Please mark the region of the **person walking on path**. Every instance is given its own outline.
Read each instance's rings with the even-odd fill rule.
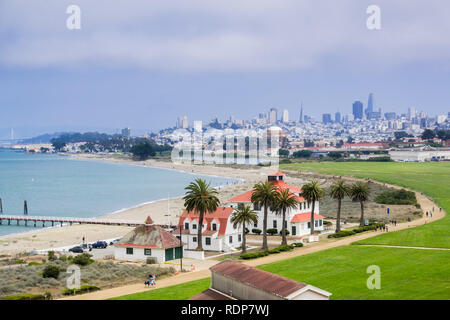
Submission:
[[[430,218],[432,218],[432,212],[430,212]]]

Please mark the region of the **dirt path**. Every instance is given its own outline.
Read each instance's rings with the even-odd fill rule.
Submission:
[[[187,282],[206,278],[210,276],[210,270],[201,270],[199,271],[181,274],[168,278],[160,280],[154,288],[145,288],[142,283],[129,285],[100,291],[72,297],[65,298],[62,300],[102,300],[140,292],[162,288]],[[378,231],[372,231],[333,241],[313,243],[301,248],[294,249],[293,251],[276,254],[257,259],[243,262],[251,266],[257,266],[308,254],[320,251],[350,244],[357,241],[373,237],[385,233]],[[418,226],[441,219],[446,215],[444,211],[439,212],[439,206],[435,204],[432,200],[419,192],[412,190],[416,193],[417,200],[421,207],[422,211],[426,211],[431,212],[434,206],[435,210],[432,218],[423,217],[419,219],[409,222],[396,224],[398,226],[389,226],[389,232],[402,230]],[[374,183],[385,185],[392,188],[409,190],[409,189],[372,180],[370,180]],[[431,250],[436,248],[406,247],[402,248],[406,248],[427,249]],[[361,179],[350,177],[347,180],[361,181]],[[330,175],[321,175],[325,177],[334,177]],[[394,246],[382,246],[385,247],[396,247]]]

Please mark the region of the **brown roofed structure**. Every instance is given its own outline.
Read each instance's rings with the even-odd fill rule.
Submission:
[[[211,267],[211,271],[216,272],[225,276],[262,290],[284,298],[306,286],[307,285],[284,277],[261,270],[233,260],[226,260]]]
[[[125,235],[116,245],[117,246],[135,247],[156,248],[166,249],[178,247],[180,246],[180,240],[176,237],[159,226],[155,225],[142,225],[137,227],[132,231]]]
[[[229,296],[228,296],[210,288],[188,299],[189,300],[234,300]]]

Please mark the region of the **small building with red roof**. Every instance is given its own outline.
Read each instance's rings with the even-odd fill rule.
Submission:
[[[298,207],[294,209],[291,209],[286,212],[286,219],[284,223],[291,236],[301,236],[310,234],[311,228],[311,214],[312,204],[307,202],[302,196],[302,192],[301,188],[287,184],[285,181],[285,173],[278,171],[268,174],[267,180],[273,184],[279,189],[288,189],[293,197],[295,197],[298,202]],[[258,214],[258,222],[253,225],[247,227],[251,234],[253,229],[263,230],[264,210],[265,209],[257,205],[252,205],[251,200],[253,189],[227,200],[233,208],[240,208],[249,203]],[[283,223],[281,215],[280,215],[268,208],[267,229],[277,229],[278,233],[281,233]],[[314,219],[314,230],[321,231],[325,230],[323,222],[324,216],[319,214],[319,202],[315,202]]]
[[[188,300],[328,300],[331,295],[331,293],[308,284],[303,283],[275,274],[264,271],[233,260],[224,260],[210,268],[211,274],[211,284],[210,288],[195,296]]]
[[[232,224],[231,221],[232,214],[235,208],[231,207],[218,207],[216,211],[210,212],[204,214],[202,230],[202,246],[204,250],[226,252],[232,251],[241,246],[242,242],[242,227]],[[195,211],[189,212],[185,210],[180,217],[178,225],[178,230],[174,232],[177,234],[181,228],[181,238],[185,245],[186,249],[193,250],[197,248],[198,244],[198,239],[199,219],[200,213]]]
[[[182,257],[185,244],[179,239],[171,233],[165,230],[161,227],[153,224],[153,220],[149,217],[145,220],[145,224],[137,227],[132,231],[125,235],[119,242],[115,244],[114,253],[116,260],[135,261],[145,261],[147,258],[152,257],[156,258],[158,263],[161,263]]]

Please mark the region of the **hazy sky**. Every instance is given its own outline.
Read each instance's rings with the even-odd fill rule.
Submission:
[[[187,114],[190,120],[209,120],[215,116],[224,119],[231,115],[238,119],[248,119],[273,107],[289,110],[291,119],[298,119],[301,100],[306,114],[320,118],[322,113],[340,111],[344,114],[350,113],[353,100],[362,100],[366,106],[369,92],[375,93],[375,107],[402,113],[412,106],[433,114],[447,114],[450,108],[450,2],[435,0],[370,0],[177,0],[121,0],[117,1],[95,0],[0,0],[0,137],[8,135],[11,127],[21,136],[60,130],[113,130],[128,126],[138,131],[155,130],[174,125],[177,116]],[[81,7],[81,30],[70,30],[66,28],[67,8],[71,3]],[[381,30],[368,30],[366,9],[373,3],[381,8]]]

